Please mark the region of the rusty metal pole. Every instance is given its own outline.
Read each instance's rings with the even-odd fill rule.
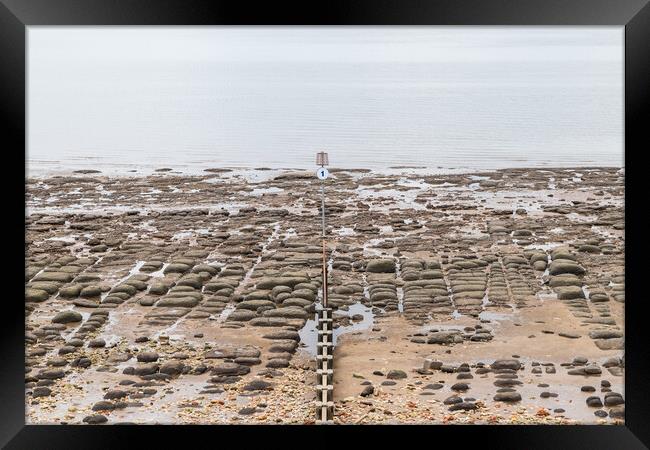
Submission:
[[[321,211],[322,233],[323,259],[322,279],[323,297],[322,306],[327,309],[327,269],[326,246],[326,230],[325,207],[325,181],[329,175],[325,166],[329,164],[327,152],[318,152],[316,163],[322,167],[317,171],[317,175],[321,182]]]
[[[322,220],[322,256],[323,260],[322,262],[323,266],[322,275],[323,301],[323,307],[327,309],[327,302],[328,298],[327,293],[328,293],[327,286],[327,278],[328,274],[327,267],[326,237],[325,206],[324,179],[321,183],[321,198]]]

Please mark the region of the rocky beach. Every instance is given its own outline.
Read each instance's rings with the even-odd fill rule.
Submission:
[[[422,167],[395,167],[383,170],[333,168],[325,184],[330,306],[334,307],[334,423],[343,424],[618,424],[624,423],[624,231],[624,170],[617,167],[525,168],[442,174]],[[94,169],[28,178],[26,186],[25,348],[26,416],[27,424],[315,424],[316,344],[315,312],[322,298],[320,184],[312,170],[214,168],[191,174],[163,167],[149,174],[109,175]]]

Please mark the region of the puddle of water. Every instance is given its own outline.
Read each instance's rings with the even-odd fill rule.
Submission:
[[[153,335],[153,339],[156,340],[161,336],[168,336],[171,340],[174,336],[174,340],[179,340],[185,336],[183,335],[178,335],[172,334],[180,324],[181,320],[179,319],[169,326],[154,333]]]
[[[140,259],[130,271],[128,275],[120,281],[120,283],[124,281],[133,275],[139,273],[140,269],[145,263],[145,261],[142,261]]]
[[[109,295],[112,288],[116,287],[124,282],[133,275],[139,273],[140,268],[145,264],[145,261],[140,261],[139,259],[136,263],[133,268],[130,269],[128,274],[120,279],[113,283],[110,290],[101,293],[100,298],[100,303],[104,301],[105,298]],[[99,260],[95,263],[95,264],[99,263]]]
[[[333,331],[333,341],[335,346],[336,344],[338,336],[355,331],[360,331],[368,329],[374,324],[374,314],[371,309],[372,308],[367,307],[359,302],[350,305],[348,311],[338,311],[341,312],[345,312],[348,317],[351,317],[356,314],[359,314],[363,316],[363,320],[356,322],[351,322],[351,324],[347,326],[341,326]]]
[[[160,270],[153,272],[149,274],[152,277],[163,277],[164,275],[164,271],[166,268],[171,263],[164,263]]]
[[[174,240],[180,240],[192,237],[193,235],[193,231],[189,230],[190,231],[185,231],[179,232],[173,235],[171,239]]]
[[[403,191],[395,189],[386,188],[382,185],[374,185],[370,187],[359,187],[352,192],[358,196],[362,200],[371,200],[384,198],[392,200],[395,206],[400,209],[423,210],[427,208],[425,206],[415,201],[418,195],[424,191],[420,189],[412,189],[407,191]],[[376,205],[371,205],[371,209],[377,209]]]
[[[231,213],[235,213],[239,209],[247,205],[243,203],[232,202],[228,203],[219,203],[203,204],[199,203],[192,205],[183,204],[177,205],[162,204],[158,205],[149,203],[147,206],[139,206],[106,204],[98,206],[97,202],[79,203],[62,207],[44,207],[29,201],[26,207],[26,217],[35,214],[55,215],[66,214],[80,214],[89,215],[108,216],[136,211],[144,216],[150,212],[161,212],[185,210],[209,209],[211,213],[215,211],[225,210]]]
[[[350,305],[348,311],[338,310],[336,315],[344,315],[350,317],[354,315],[359,314],[363,316],[363,320],[356,322],[352,322],[347,326],[340,326],[333,330],[333,342],[335,346],[339,336],[353,332],[366,330],[371,328],[374,322],[374,314],[371,308],[358,302]],[[314,314],[314,316],[306,321],[305,325],[299,331],[300,340],[305,346],[300,348],[315,357],[316,353],[316,346],[318,338],[316,317],[318,316]]]
[[[283,189],[276,187],[270,187],[266,188],[256,188],[249,192],[248,195],[253,196],[261,196],[265,194],[275,194],[284,192],[284,189]]]
[[[531,244],[524,247],[524,249],[537,249],[547,251],[553,250],[554,248],[559,247],[566,244],[558,242],[549,242],[551,243],[539,244]]]
[[[356,234],[356,233],[352,228],[346,227],[340,227],[342,228],[333,231],[333,233],[337,234],[340,236],[352,236]]]
[[[51,237],[44,240],[51,241],[58,241],[71,243],[75,243],[77,235],[73,234],[72,234],[60,237]]]
[[[403,286],[398,286],[400,287],[396,287],[396,292],[398,300],[398,310],[401,315],[404,311],[404,307],[403,303],[404,295]],[[396,278],[400,278],[401,276],[401,265],[399,260],[400,259],[396,260]]]
[[[225,181],[236,181],[245,180],[249,183],[258,183],[272,180],[279,175],[286,171],[281,169],[263,170],[263,171],[252,169],[234,169],[230,172],[223,173],[220,177],[207,179],[204,181],[211,183],[222,183]]]
[[[217,324],[218,323],[226,322],[225,321],[228,317],[236,308],[234,304],[230,303],[225,306],[225,307],[220,314],[217,320]]]
[[[571,212],[573,213],[566,214],[565,217],[574,222],[582,222],[580,223],[588,222],[592,222],[596,220],[597,220],[597,216],[591,215],[586,215],[575,213]]]
[[[513,315],[512,313],[497,313],[490,311],[486,311],[481,312],[478,316],[479,320],[500,321],[512,321]]]
[[[300,338],[300,342],[306,346],[300,348],[313,356],[317,355],[316,354],[317,334],[317,324],[316,320],[317,316],[315,313],[312,318],[308,319],[303,327],[298,331]]]
[[[619,231],[619,234],[614,233],[605,229],[601,226],[592,226],[591,229],[594,233],[600,234],[602,236],[606,238],[619,238],[622,233],[623,232]]]
[[[148,232],[156,232],[159,230],[155,227],[150,225],[152,221],[151,220],[147,220],[138,225],[136,225],[136,228],[138,228]]]

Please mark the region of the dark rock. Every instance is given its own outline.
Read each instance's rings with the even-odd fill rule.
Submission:
[[[603,404],[600,398],[596,396],[591,396],[586,399],[587,406],[600,408],[604,405]]]
[[[40,386],[39,387],[35,387],[32,392],[32,396],[36,398],[37,397],[46,397],[51,395],[52,391],[48,387]]]
[[[624,419],[625,413],[625,411],[624,406],[620,405],[622,406],[617,406],[609,410],[609,414],[610,418],[619,419]]]
[[[521,401],[521,395],[517,392],[500,392],[502,393],[498,393],[493,397],[494,401],[509,402],[516,402]]]
[[[166,374],[172,376],[176,376],[182,373],[185,366],[183,362],[179,361],[169,361],[164,363],[160,366],[159,373]]]
[[[493,384],[498,387],[510,387],[515,385],[519,385],[524,384],[520,381],[515,379],[496,379]]]
[[[86,416],[83,420],[83,422],[91,425],[105,423],[109,420],[103,415],[99,414],[95,414],[95,415]]]
[[[300,337],[298,331],[288,330],[280,330],[269,333],[262,336],[267,339],[287,339],[296,341],[300,341]]]
[[[270,359],[269,359],[266,365],[267,368],[284,368],[289,366],[289,361],[288,359],[280,358],[272,358]]]
[[[38,379],[52,379],[50,380],[56,379],[63,378],[65,375],[64,371],[60,369],[46,369],[48,370],[43,370],[38,373],[37,376]]]
[[[460,332],[456,330],[452,331],[441,331],[435,332],[429,335],[427,340],[427,344],[444,344],[463,343],[463,338]]]
[[[461,403],[463,402],[462,398],[456,395],[453,395],[444,400],[443,403],[446,405],[450,405],[454,404]]]
[[[369,260],[366,266],[366,271],[374,273],[391,273],[395,272],[396,264],[394,260],[390,259],[377,259],[373,260]]]
[[[622,338],[624,334],[620,331],[610,330],[596,330],[589,332],[590,339],[603,339]]]
[[[490,366],[493,370],[498,369],[505,369],[518,370],[522,367],[520,361],[513,359],[509,360],[497,360],[493,362]]]
[[[545,391],[540,394],[541,399],[542,398],[554,398],[559,396],[557,395],[559,394],[546,391]]]
[[[98,348],[105,347],[106,345],[106,343],[104,339],[99,338],[91,340],[88,344],[88,347],[93,348]]]
[[[577,339],[581,337],[582,336],[578,334],[563,332],[558,333],[558,337],[559,336],[572,339]]]
[[[157,372],[158,372],[159,367],[160,366],[154,363],[144,363],[134,368],[134,370],[133,374],[139,376],[145,376],[153,374]],[[126,375],[126,372],[122,372],[125,373]]]
[[[95,403],[92,408],[93,411],[110,411],[116,408],[116,407],[112,402],[106,401],[100,401],[96,403]]]
[[[247,375],[250,371],[250,367],[234,363],[224,362],[213,366],[211,373],[213,375]]]
[[[247,391],[270,390],[274,389],[273,388],[273,384],[270,383],[263,380],[254,380],[246,384],[242,389],[242,390]]]
[[[407,378],[407,374],[404,371],[400,370],[390,370],[386,376],[389,379],[395,380],[396,379],[403,379]]]
[[[127,392],[119,390],[110,390],[108,391],[107,391],[103,398],[107,400],[118,399],[126,397],[128,394]]]
[[[154,352],[139,352],[137,356],[137,361],[142,362],[146,362],[148,363],[157,361],[159,357],[158,353]]]
[[[261,360],[259,358],[251,357],[238,357],[234,359],[234,363],[250,366],[261,364]]]
[[[80,313],[72,310],[65,310],[67,311],[62,311],[55,315],[53,319],[52,318],[52,323],[61,323],[63,324],[77,322],[81,322],[83,318]]]
[[[478,409],[478,407],[475,403],[469,402],[462,402],[454,404],[449,408],[449,411],[453,411],[462,410],[467,411],[474,410]]]
[[[604,398],[604,402],[605,406],[615,406],[620,405],[625,403],[623,398],[621,394],[612,392],[610,392],[605,394]]]
[[[374,387],[371,385],[367,385],[363,390],[360,395],[363,397],[366,397],[372,395],[374,392]]]

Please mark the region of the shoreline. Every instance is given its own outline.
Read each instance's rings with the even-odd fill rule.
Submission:
[[[298,167],[293,168],[287,167],[237,166],[210,167],[168,166],[127,169],[128,166],[117,168],[104,167],[100,169],[90,169],[86,168],[54,170],[50,169],[36,169],[30,174],[30,162],[26,161],[26,177],[27,181],[45,179],[55,177],[80,177],[84,176],[119,177],[125,178],[167,175],[184,176],[234,175],[252,172],[271,172],[275,173],[294,172],[315,172],[317,165],[312,168]],[[486,168],[476,167],[443,167],[429,168],[422,166],[393,166],[382,168],[341,167],[334,166],[329,167],[330,173],[344,172],[353,173],[397,174],[445,175],[500,172],[505,171],[532,170],[562,170],[569,169],[592,170],[601,170],[605,169],[624,170],[624,165],[607,165],[589,164],[585,165],[577,165],[555,166],[551,165],[535,166],[490,167]]]

